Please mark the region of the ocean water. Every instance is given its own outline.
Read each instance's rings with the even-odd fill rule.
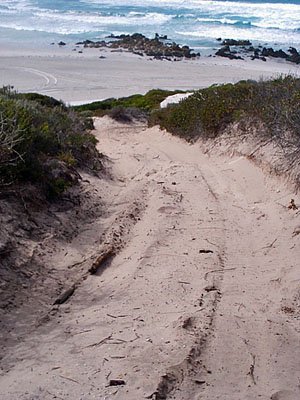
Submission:
[[[110,34],[132,33],[139,32],[152,37],[157,31],[182,44],[187,44],[196,49],[210,48],[216,45],[216,38],[248,39],[257,44],[268,44],[272,46],[286,48],[292,45],[300,50],[300,0],[232,0],[228,1],[212,0],[96,0],[0,0],[0,38],[7,43],[14,42],[20,43],[24,42],[36,44],[62,40],[69,42],[86,39],[101,39]]]

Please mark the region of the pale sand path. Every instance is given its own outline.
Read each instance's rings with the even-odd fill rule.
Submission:
[[[66,102],[77,103],[131,95],[137,93],[144,93],[153,88],[191,90],[205,87],[215,83],[236,82],[242,79],[254,79],[267,78],[290,73],[296,75],[300,75],[300,67],[290,63],[270,61],[264,62],[255,60],[251,61],[230,60],[219,57],[203,57],[196,61],[191,60],[176,62],[153,60],[127,53],[113,53],[107,50],[89,49],[84,49],[83,54],[73,53],[70,47],[61,49],[53,48],[41,50],[4,49],[0,47],[0,85],[12,85],[21,92],[36,92],[54,97]],[[100,59],[100,54],[106,58]]]
[[[93,181],[107,202],[108,212],[87,231],[80,231],[74,242],[61,245],[72,254],[72,248],[84,257],[97,250],[86,245],[87,241],[98,244],[101,230],[124,230],[136,222],[130,233],[124,236],[125,246],[103,271],[86,279],[71,298],[48,323],[36,329],[30,336],[8,351],[2,362],[6,367],[0,378],[0,397],[6,400],[95,399],[141,400],[146,398],[188,400],[258,400],[299,400],[299,379],[300,363],[299,262],[300,256],[299,235],[293,237],[293,231],[300,221],[300,216],[279,204],[287,204],[292,194],[244,158],[206,157],[197,145],[192,146],[155,128],[147,129],[142,126],[126,126],[105,118],[96,121],[99,148],[113,160],[112,171],[115,177],[113,182]],[[50,264],[68,267],[68,258],[62,258],[59,250],[46,261]],[[126,386],[107,387],[109,379],[124,379]]]

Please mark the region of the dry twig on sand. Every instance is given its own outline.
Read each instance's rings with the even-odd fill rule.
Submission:
[[[254,374],[255,364],[256,358],[255,360],[255,355],[251,354],[252,358],[252,364],[250,366],[250,370],[248,374],[248,376],[249,374],[255,386],[256,384],[256,382]]]
[[[105,262],[110,260],[111,258],[115,256],[116,252],[114,247],[112,246],[108,247],[110,248],[104,250],[100,255],[94,262],[88,271],[92,274],[98,273],[97,272]]]
[[[64,375],[60,375],[58,376],[64,379],[68,380],[75,383],[80,384],[79,382],[74,379],[68,377],[62,376]]]
[[[260,251],[265,249],[269,249],[273,248],[274,245],[278,239],[277,237],[276,239],[275,239],[269,244],[256,250],[254,253],[256,253]]]
[[[84,347],[87,348],[99,346],[103,344],[108,340],[111,339],[113,334],[110,334],[110,335],[104,338],[98,342],[91,344],[87,346]]]
[[[204,278],[205,279],[207,279],[208,274],[213,273],[223,272],[235,270],[237,268],[227,268],[225,269],[226,268],[222,269],[212,270],[205,273]]]

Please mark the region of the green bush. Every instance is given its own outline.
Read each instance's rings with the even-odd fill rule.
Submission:
[[[141,109],[148,112],[154,109],[159,108],[161,102],[167,97],[174,94],[181,93],[183,91],[173,91],[154,89],[146,93],[145,95],[137,94],[127,97],[119,98],[117,99],[113,98],[78,106],[73,106],[74,110],[81,112],[85,112],[89,111],[93,113],[93,115],[100,116],[107,114],[109,110],[120,107],[125,108],[136,108]]]
[[[288,76],[273,80],[257,82],[253,81],[242,81],[236,84],[229,84],[211,87],[197,91],[193,95],[179,103],[160,110],[154,110],[151,115],[149,121],[150,126],[157,124],[175,134],[190,140],[195,140],[199,138],[213,138],[221,134],[229,124],[246,120],[258,121],[264,124],[269,135],[278,137],[283,130],[288,130],[298,139],[300,135],[300,79]]]
[[[279,162],[288,174],[293,177],[293,181],[298,185],[300,184],[300,177],[298,172],[300,155],[300,79],[291,76],[287,76],[267,81],[242,81],[236,84],[229,84],[211,87],[197,91],[193,95],[176,105],[171,105],[164,109],[154,110],[149,117],[149,126],[158,124],[161,128],[166,129],[170,132],[192,142],[200,138],[204,140],[218,137],[225,132],[229,132],[235,123],[234,136],[241,140],[248,135],[259,134],[258,139],[261,145],[271,142],[280,150],[277,155]]]
[[[64,169],[63,166],[84,168],[86,164],[90,165],[92,160],[100,156],[94,148],[97,142],[95,138],[89,131],[93,125],[91,118],[80,116],[72,110],[67,108],[63,103],[48,97],[36,94],[19,94],[7,88],[3,88],[0,92],[0,185],[6,185],[12,182],[29,181],[39,185],[47,192],[50,186],[54,186],[53,193],[60,193],[76,181],[68,182],[68,174],[64,170],[64,178],[57,176],[53,178],[51,172],[52,164],[48,160],[57,160],[61,163],[54,168]],[[50,182],[54,179],[55,184]]]

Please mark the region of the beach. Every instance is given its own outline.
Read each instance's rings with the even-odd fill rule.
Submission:
[[[92,136],[89,113],[78,113],[46,99],[39,101],[4,92],[1,98],[2,137],[10,136],[24,147],[18,166],[28,159],[28,169],[20,169],[20,182],[8,173],[15,158],[9,158],[2,169],[4,178],[0,201],[0,314],[2,339],[0,349],[0,398],[7,400],[99,399],[206,400],[299,400],[299,303],[300,215],[298,158],[286,156],[292,147],[280,148],[287,129],[296,126],[299,106],[297,87],[291,79],[286,79],[284,96],[278,96],[278,81],[261,91],[267,84],[246,84],[240,94],[233,88],[219,88],[226,96],[218,96],[218,89],[202,91],[203,102],[187,103],[166,110],[165,120],[176,122],[175,129],[193,120],[198,129],[189,128],[181,138],[151,123],[151,116],[165,112],[156,108],[147,121],[143,110],[133,119],[126,119],[128,110],[114,108],[118,113],[93,118]],[[75,105],[147,92],[152,89],[191,91],[209,86],[246,80],[261,80],[287,75],[300,76],[300,64],[270,57],[251,60],[257,48],[242,54],[245,59],[231,59],[211,55],[173,60],[135,54],[121,48],[87,48],[65,38],[66,44],[35,43],[6,41],[0,40],[0,86],[10,86],[20,93],[36,92]],[[41,189],[56,191],[56,197],[46,198]],[[252,88],[259,93],[247,104]],[[160,99],[154,107],[166,105],[170,100],[169,96],[162,104]],[[296,135],[287,138],[290,144],[300,131],[295,129]],[[232,46],[231,56],[241,54]],[[192,136],[198,130],[207,136]],[[271,127],[268,133],[263,114]],[[74,16],[68,10],[61,17]],[[210,136],[221,131],[220,137]]]
[[[265,62],[258,60],[231,60],[220,57],[202,56],[194,60],[183,60],[179,61],[157,60],[118,50],[87,48],[77,47],[69,45],[60,47],[56,44],[38,48],[28,46],[6,45],[2,43],[0,47],[0,86],[12,85],[18,92],[35,92],[53,97],[70,104],[79,104],[114,97],[121,97],[139,93],[143,94],[154,88],[174,90],[194,90],[212,85],[230,82],[234,83],[244,79],[251,79],[258,80],[285,74],[300,75],[300,66],[288,62],[269,59]]]

